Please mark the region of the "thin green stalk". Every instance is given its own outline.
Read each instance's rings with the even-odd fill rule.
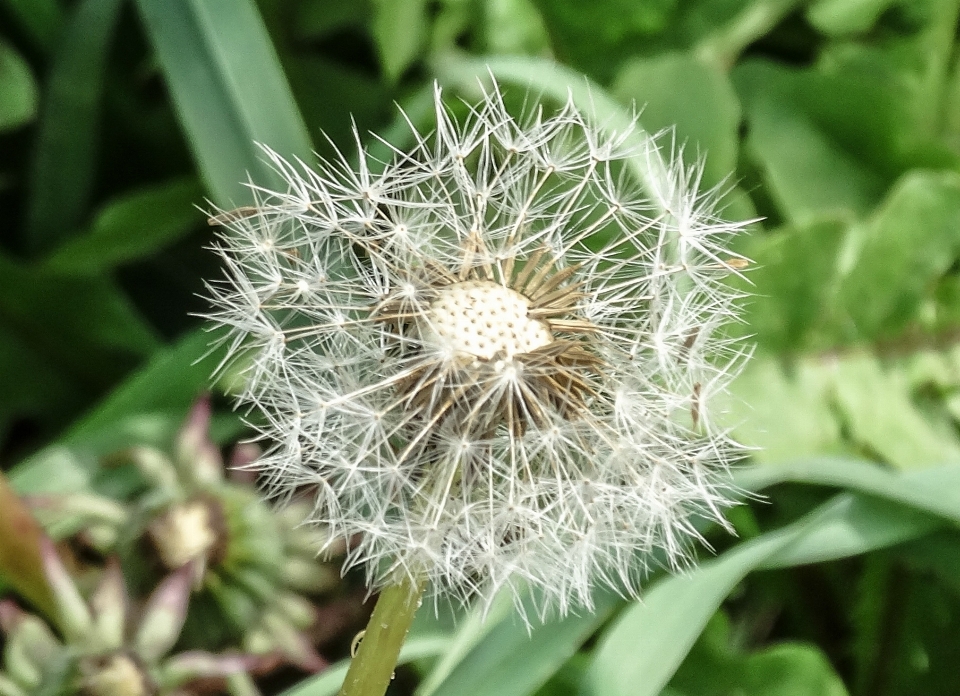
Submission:
[[[742,52],[752,43],[766,34],[778,23],[801,4],[799,0],[758,0],[749,4],[730,21],[702,40],[694,49],[695,55],[705,63],[717,65],[724,71],[730,71]]]
[[[387,587],[381,593],[376,606],[365,631],[358,650],[351,663],[339,696],[383,696],[393,677],[399,654],[416,612],[420,605],[426,584],[424,580],[413,581],[405,575],[398,584]]]

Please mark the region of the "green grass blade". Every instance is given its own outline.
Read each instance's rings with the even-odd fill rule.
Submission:
[[[186,335],[176,345],[157,351],[146,365],[126,381],[92,411],[73,425],[62,440],[66,443],[81,441],[86,434],[95,432],[132,415],[157,411],[182,409],[184,413],[192,402],[210,381],[210,377],[222,356],[223,350],[211,350],[210,344],[215,334],[199,329]]]
[[[277,176],[265,163],[256,142],[269,146],[285,157],[311,158],[310,139],[255,4],[252,0],[137,0],[138,7],[160,62],[181,121],[200,171],[216,202],[225,207],[250,203],[250,192],[241,182],[249,176],[256,184],[273,187],[281,185]]]
[[[777,567],[860,554],[920,536],[944,523],[940,520],[925,519],[914,510],[880,504],[859,495],[841,494],[795,523],[747,542],[683,575],[666,578],[648,590],[643,601],[630,607],[604,636],[597,648],[586,679],[584,693],[599,696],[656,696],[664,688],[708,621],[735,586],[753,569]],[[903,489],[917,491],[956,491],[960,486],[960,467],[949,466],[897,477]]]
[[[34,251],[48,248],[80,224],[87,209],[94,184],[99,124],[106,62],[122,0],[81,0],[63,31],[48,77],[31,169],[26,218],[26,247]]]
[[[736,483],[747,490],[756,490],[785,482],[795,482],[838,487],[878,497],[960,523],[960,488],[942,488],[926,477],[925,471],[915,471],[905,476],[886,470],[875,464],[859,460],[834,458],[810,458],[769,466],[758,467],[737,472]],[[948,471],[960,467],[945,467]],[[941,469],[930,469],[935,472]]]
[[[89,230],[72,238],[58,248],[46,261],[46,266],[67,274],[92,274],[104,272],[117,265],[146,257],[181,238],[202,224],[203,215],[195,206],[203,197],[202,188],[194,176],[174,180],[135,191],[110,202],[98,215]]]
[[[447,678],[432,692],[433,696],[524,696],[535,693],[584,643],[624,600],[612,592],[603,592],[594,597],[594,610],[552,619],[530,629],[515,612],[510,612],[487,632],[483,638],[453,669]],[[531,604],[526,613],[535,621],[535,609]]]

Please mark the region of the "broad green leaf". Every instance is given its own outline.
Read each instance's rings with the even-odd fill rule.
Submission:
[[[837,361],[834,367],[834,381],[837,404],[849,429],[851,439],[875,453],[894,466],[904,469],[960,461],[960,444],[954,434],[948,431],[938,431],[912,403],[909,382],[906,375],[894,366],[884,371],[876,357],[854,354]]]
[[[941,132],[944,117],[951,118],[944,88],[948,83],[948,70],[955,53],[956,28],[960,6],[955,0],[926,0],[915,3],[898,3],[881,21],[874,35],[863,41],[838,41],[825,43],[818,61],[825,73],[840,75],[867,85],[874,84],[892,100],[886,108],[894,107],[901,115],[898,123],[889,124],[890,143],[911,166],[957,166],[957,153],[944,148],[936,140]],[[858,92],[851,92],[849,102],[838,101],[837,96],[829,90],[815,101],[823,108],[833,109],[835,119],[854,127],[857,120],[864,121],[864,133],[869,133],[874,120],[857,102]]]
[[[427,18],[426,14],[427,6],[426,0],[374,0],[374,11],[372,30],[384,72],[390,81],[396,81],[418,55],[425,39],[424,30]]]
[[[626,61],[611,86],[611,93],[624,104],[635,104],[640,111],[639,120],[647,131],[653,133],[675,127],[677,142],[684,145],[686,161],[693,163],[705,155],[704,186],[710,187],[718,184],[731,174],[736,166],[739,142],[740,106],[735,92],[726,75],[714,66],[701,63],[689,55],[680,53]]]
[[[86,212],[95,181],[101,106],[108,55],[122,0],[82,0],[75,7],[59,40],[47,81],[31,168],[26,218],[27,245],[33,250],[47,249],[79,226]]]
[[[108,204],[97,217],[88,232],[75,236],[57,249],[46,261],[47,267],[63,273],[76,274],[92,274],[104,272],[117,265],[145,257],[195,230],[202,221],[203,215],[196,207],[202,200],[202,190],[195,178],[189,177],[158,185],[129,194]]]
[[[349,667],[349,658],[331,666],[320,674],[306,679],[295,686],[282,692],[281,696],[335,696],[339,691]],[[443,654],[449,643],[449,637],[444,635],[411,637],[403,647],[400,653],[398,663],[402,664]]]
[[[0,132],[18,127],[32,120],[36,113],[38,98],[37,87],[28,63],[9,45],[0,39]]]
[[[864,32],[871,28],[880,16],[886,9],[895,4],[895,0],[816,0],[806,9],[806,16],[813,26],[823,33],[832,36],[839,36]]]
[[[493,628],[501,623],[514,612],[513,600],[509,592],[501,592],[494,599],[489,608],[474,606],[459,623],[447,649],[442,656],[420,683],[416,696],[431,696],[457,666],[481,640],[488,636]]]
[[[483,28],[488,52],[495,54],[518,54],[535,55],[548,53],[550,49],[550,38],[541,16],[532,0],[490,0],[486,3]]]
[[[617,55],[626,55],[640,47],[645,49],[656,35],[666,30],[678,21],[677,3],[673,0],[651,0],[647,2],[635,2],[631,0],[595,0],[586,4],[569,0],[535,0],[551,38],[554,51],[560,60],[595,79],[606,82],[616,70],[616,62],[610,58]]]
[[[821,651],[814,645],[797,642],[782,642],[767,648],[748,653],[743,652],[734,639],[726,615],[721,611],[714,616],[671,682],[669,689],[691,696],[727,696],[734,693],[743,696],[846,696],[846,691],[842,681]]]
[[[841,559],[896,545],[919,538],[943,528],[943,520],[926,513],[883,500],[866,496],[843,497],[843,513],[821,521],[816,528],[772,555],[758,565],[758,569],[770,569],[792,567]]]
[[[733,71],[733,79],[745,111],[748,129],[747,146],[784,218],[790,222],[801,222],[831,214],[842,216],[862,215],[873,208],[902,163],[901,149],[909,127],[905,105],[900,102],[904,95],[885,84],[862,76],[791,69],[758,59],[745,61]]]
[[[9,12],[38,47],[49,50],[53,44],[61,27],[63,20],[63,13],[57,0],[3,0]]]
[[[715,560],[703,563],[700,567],[684,575],[674,576],[657,583],[647,591],[642,603],[634,604],[621,614],[599,641],[581,693],[596,696],[656,696],[667,683],[700,634],[707,622],[733,588],[753,569],[774,553],[800,537],[817,517],[833,514],[835,503],[813,517],[779,531],[767,534],[737,547]]]
[[[887,544],[903,542],[912,533],[926,531],[915,515],[865,514],[858,497],[843,493],[795,523],[742,544],[686,574],[666,578],[649,589],[643,601],[624,611],[598,644],[583,692],[606,696],[654,696],[662,690],[726,595],[750,572],[758,567],[778,567],[814,557],[821,559],[868,552]],[[848,480],[862,477],[861,486],[891,494],[889,498],[895,502],[921,503],[916,508],[945,516],[952,521],[960,520],[960,467],[948,467],[922,472],[923,476],[895,476],[865,464],[846,471],[837,466],[837,477]],[[939,490],[954,490],[947,500],[933,501]]]
[[[737,438],[749,447],[757,448],[751,454],[754,459],[766,463],[780,463],[802,457],[842,451],[841,429],[832,404],[832,377],[830,368],[811,358],[800,359],[788,370],[776,359],[761,355],[751,359],[732,384],[730,395],[717,401],[723,424],[734,429]]]
[[[199,169],[217,204],[226,207],[249,203],[252,199],[251,191],[240,183],[249,177],[256,185],[278,188],[283,186],[279,176],[266,163],[257,143],[268,146],[284,157],[310,159],[311,146],[309,137],[253,0],[138,0],[137,5],[158,58]]]
[[[751,235],[739,251],[754,262],[745,280],[736,284],[751,296],[745,303],[744,322],[747,330],[755,339],[759,351],[780,354],[798,354],[813,344],[835,345],[836,336],[818,336],[816,330],[824,325],[837,284],[838,254],[846,238],[847,226],[840,221],[826,219],[784,227],[764,235]]]
[[[748,696],[846,696],[847,691],[842,680],[836,673],[830,663],[821,651],[809,645],[791,644],[780,644],[751,656],[743,666],[742,691]]]
[[[846,255],[847,274],[843,280],[840,297],[841,308],[857,328],[858,338],[868,339],[895,334],[917,319],[919,308],[938,280],[951,266],[960,252],[960,173],[912,171],[899,181],[869,223],[856,227],[852,233],[853,250]]]

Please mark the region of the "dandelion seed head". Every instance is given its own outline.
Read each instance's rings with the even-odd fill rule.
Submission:
[[[723,222],[715,210],[716,192],[698,193],[700,169],[684,165],[676,150],[637,130],[611,134],[591,123],[569,104],[548,116],[539,108],[526,118],[513,118],[494,87],[464,120],[452,117],[436,92],[436,130],[430,135],[413,134],[417,146],[380,164],[363,153],[353,168],[343,156],[312,169],[268,153],[289,190],[276,192],[256,189],[256,206],[215,216],[225,228],[220,245],[226,278],[210,285],[214,322],[227,327],[228,362],[243,366],[244,388],[238,400],[262,414],[260,432],[270,447],[259,465],[273,494],[314,491],[313,520],[357,540],[345,562],[364,566],[374,587],[395,581],[397,572],[428,577],[438,594],[488,602],[501,589],[539,588],[542,609],[589,607],[592,590],[603,584],[633,594],[655,551],[671,566],[682,567],[698,534],[691,520],[697,515],[720,521],[731,491],[727,471],[740,449],[715,422],[713,407],[747,352],[724,331],[737,317],[737,298],[723,280],[743,266],[727,245],[745,224]],[[639,161],[654,174],[639,182],[631,166]]]

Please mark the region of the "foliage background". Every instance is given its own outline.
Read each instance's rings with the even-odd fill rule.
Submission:
[[[723,416],[754,449],[753,467],[737,473],[744,489],[765,492],[731,513],[739,539],[707,531],[716,548],[698,569],[678,578],[653,577],[642,605],[598,596],[598,611],[527,631],[505,609],[482,623],[470,615],[453,627],[424,616],[406,654],[416,662],[403,683],[420,694],[837,695],[960,694],[960,637],[960,271],[960,62],[957,51],[958,0],[524,0],[0,0],[0,461],[20,493],[77,489],[97,479],[96,457],[124,443],[167,439],[207,380],[214,360],[194,312],[203,311],[202,280],[218,273],[201,207],[206,198],[226,207],[248,200],[241,178],[272,185],[254,140],[292,157],[352,150],[354,124],[364,145],[383,151],[370,130],[403,147],[405,132],[395,101],[425,130],[433,81],[469,98],[488,69],[515,93],[565,99],[568,87],[611,123],[641,106],[640,122],[651,132],[672,125],[688,159],[705,154],[704,186],[725,183],[727,217],[764,217],[739,250],[756,261],[746,324],[758,347]],[[337,677],[329,674],[303,684],[296,694],[326,694]],[[224,440],[240,433],[225,407],[217,429]]]

